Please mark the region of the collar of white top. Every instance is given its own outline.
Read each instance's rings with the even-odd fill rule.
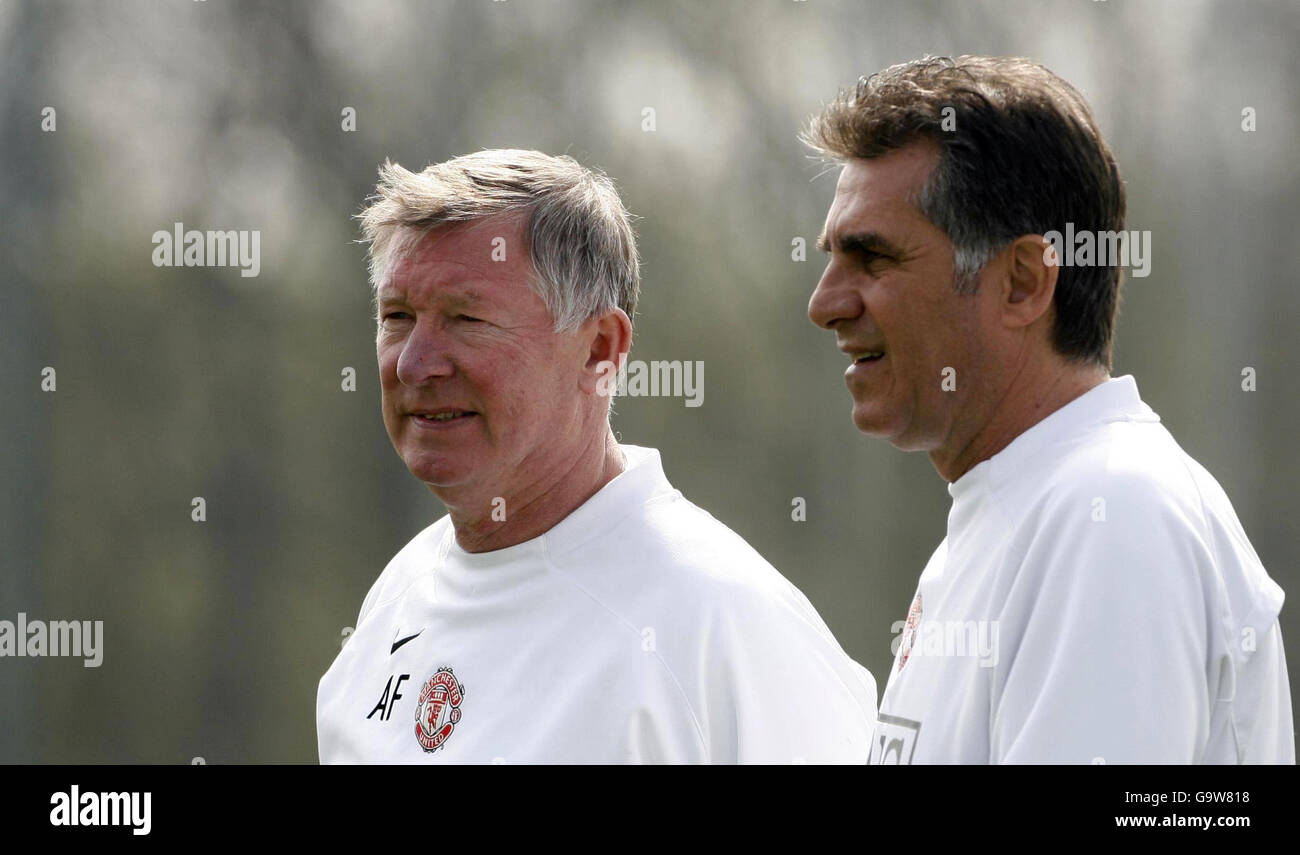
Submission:
[[[1022,433],[998,453],[973,467],[956,481],[947,485],[950,494],[955,500],[992,477],[993,472],[1018,471],[1022,463],[1046,447],[1085,433],[1101,424],[1117,421],[1136,421],[1159,422],[1159,416],[1141,400],[1135,379],[1131,374],[1107,380],[1050,414]]]
[[[563,554],[608,531],[657,495],[675,492],[663,471],[658,449],[620,444],[626,463],[626,468],[585,502],[545,533],[527,541],[497,550],[470,554],[456,544],[453,528],[449,524],[440,549],[443,557],[454,557],[457,563],[476,568],[487,568],[510,564],[519,560],[548,554],[552,557]]]

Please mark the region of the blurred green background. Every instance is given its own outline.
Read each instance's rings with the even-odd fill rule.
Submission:
[[[1267,569],[1293,597],[1298,591],[1296,265],[1300,13],[1295,3],[1183,2],[541,2],[254,2],[171,0],[167,2],[0,2],[0,288],[0,476],[0,618],[103,619],[104,665],[88,670],[79,659],[0,659],[0,762],[315,762],[315,689],[374,579],[396,550],[443,511],[394,454],[381,424],[364,254],[353,221],[385,156],[413,169],[482,147],[522,147],[569,154],[612,175],[638,221],[645,273],[633,358],[705,361],[705,406],[687,409],[679,397],[620,400],[614,426],[624,442],[659,447],[674,485],[746,538],[808,595],[848,651],[886,682],[892,622],[905,616],[919,572],[944,533],[949,496],[927,459],[860,436],[852,425],[842,356],[804,314],[823,259],[791,260],[792,239],[815,240],[835,186],[795,139],[803,119],[859,75],[924,54],[1027,54],[1074,82],[1091,102],[1129,183],[1129,227],[1153,232],[1152,275],[1126,283],[1114,374],[1130,374],[1181,444],[1223,483]],[[187,228],[261,230],[261,276],[243,279],[236,268],[154,268],[150,235],[180,220]],[[1285,643],[1300,651],[1300,608],[1283,609]],[[1240,390],[1242,367],[1257,369],[1258,392]],[[341,391],[340,371],[357,368],[358,391]],[[43,367],[57,369],[57,392],[40,391]],[[207,499],[207,522],[191,521],[192,497]],[[807,499],[807,522],[791,521],[792,498]],[[1258,131],[1242,132],[1242,108],[1255,108]],[[341,130],[343,108],[356,109],[356,132]],[[56,108],[56,131],[40,129],[45,106]],[[655,109],[656,131],[642,131],[643,107]]]

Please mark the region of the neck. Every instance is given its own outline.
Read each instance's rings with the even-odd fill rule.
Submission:
[[[451,517],[458,545],[467,552],[474,553],[498,550],[538,537],[560,522],[624,470],[625,458],[607,425],[603,434],[597,434],[573,454],[560,458],[566,462],[550,471],[543,471],[508,494],[497,497],[480,497],[476,500],[455,502],[441,496]],[[497,498],[505,500],[503,507]]]
[[[957,448],[947,446],[930,452],[930,458],[938,473],[949,482],[955,482],[973,467],[1001,451],[1020,435],[1062,407],[1109,379],[1109,371],[1098,365],[1083,366],[1054,360],[1037,372],[1023,365],[997,397],[996,402],[975,431],[957,444]]]

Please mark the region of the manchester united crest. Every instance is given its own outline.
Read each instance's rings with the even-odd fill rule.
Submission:
[[[419,696],[415,714],[415,733],[417,741],[426,752],[433,752],[440,748],[450,736],[461,717],[460,705],[464,695],[464,688],[455,678],[452,667],[442,667],[437,670],[424,685]]]
[[[903,630],[901,641],[898,669],[901,670],[908,660],[912,649],[918,627],[921,620],[922,610],[922,595],[918,592],[909,610]]]

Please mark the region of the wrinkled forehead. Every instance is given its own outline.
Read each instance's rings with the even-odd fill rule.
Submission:
[[[528,257],[522,224],[516,217],[504,216],[438,226],[433,228],[401,227],[395,231],[387,251],[387,274],[379,289],[379,295],[426,289],[430,287],[478,284],[482,288],[490,287],[507,288],[516,283],[525,288],[530,287],[527,271]]]
[[[487,218],[429,226],[398,226],[394,231],[388,247],[389,264],[395,268],[402,264],[419,263],[435,258],[444,259],[457,259],[467,264],[499,263],[527,249],[524,238],[523,223],[518,215],[500,215]]]
[[[828,219],[828,228],[835,217],[850,222],[874,212],[899,216],[910,213],[921,217],[918,205],[920,195],[938,162],[938,147],[927,143],[911,145],[872,159],[854,158],[845,163],[838,178],[835,196]]]

